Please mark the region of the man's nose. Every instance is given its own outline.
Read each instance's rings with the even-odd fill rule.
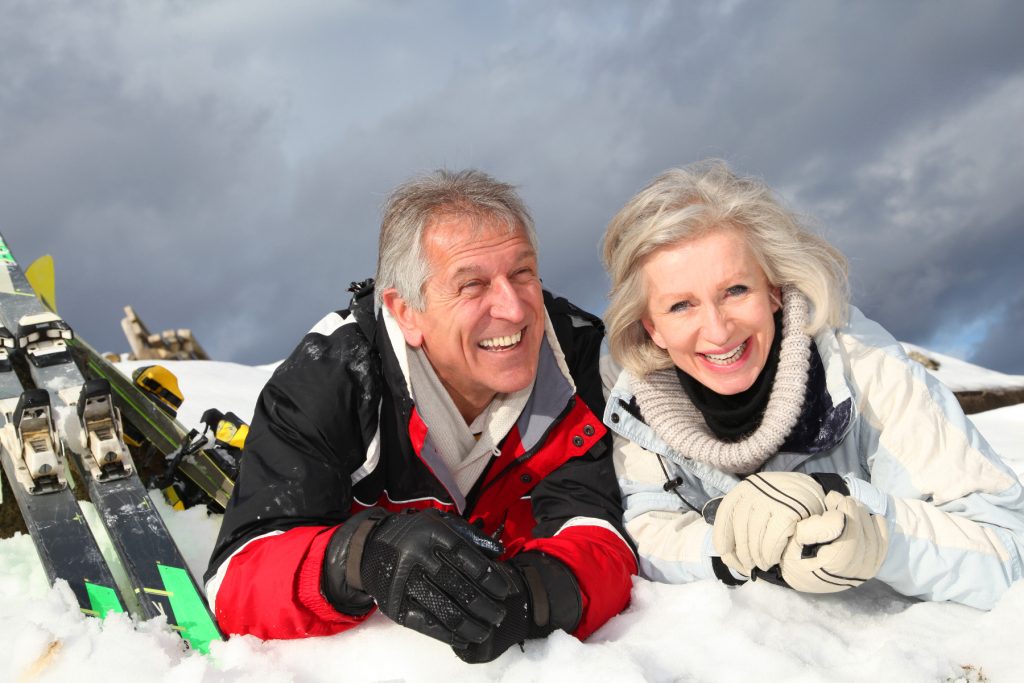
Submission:
[[[492,281],[489,292],[490,302],[490,313],[492,317],[513,322],[521,322],[525,316],[525,307],[515,288],[507,278],[497,278]]]

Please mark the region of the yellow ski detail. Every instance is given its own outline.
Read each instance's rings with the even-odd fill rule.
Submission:
[[[53,257],[47,254],[38,258],[24,271],[29,282],[47,308],[55,314],[57,310],[55,296],[55,275]]]

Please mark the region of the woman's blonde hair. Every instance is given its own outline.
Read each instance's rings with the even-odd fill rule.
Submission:
[[[664,172],[625,204],[608,225],[602,243],[603,264],[611,280],[610,302],[605,314],[610,351],[615,360],[634,375],[642,378],[652,372],[673,366],[668,353],[654,344],[641,322],[647,311],[647,294],[643,268],[647,259],[663,248],[700,237],[720,228],[732,228],[744,237],[772,286],[793,285],[807,297],[812,308],[807,333],[812,335],[826,326],[839,327],[847,321],[849,293],[846,258],[825,240],[809,231],[795,214],[783,206],[761,179],[736,176],[723,161],[711,159]]]

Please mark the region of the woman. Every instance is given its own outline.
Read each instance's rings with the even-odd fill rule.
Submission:
[[[731,585],[759,577],[809,593],[837,592],[876,577],[906,595],[989,608],[1024,571],[1024,492],[1014,472],[1001,461],[963,413],[951,393],[909,358],[894,337],[849,305],[845,258],[834,248],[802,227],[759,180],[735,176],[722,162],[710,161],[664,173],[627,203],[608,225],[602,254],[613,285],[606,318],[611,356],[601,367],[609,397],[604,421],[616,435],[616,470],[624,496],[626,525],[638,547],[645,576],[672,583],[715,577]]]

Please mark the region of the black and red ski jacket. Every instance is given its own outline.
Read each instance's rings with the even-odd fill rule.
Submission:
[[[274,373],[259,397],[236,483],[206,575],[208,598],[224,633],[251,634],[267,639],[328,635],[350,628],[367,618],[338,613],[321,594],[322,563],[331,534],[354,513],[371,506],[395,510],[432,507],[462,515],[502,541],[506,558],[524,550],[539,550],[568,565],[576,579],[583,614],[573,634],[583,639],[626,606],[637,563],[621,522],[621,502],[612,462],[610,437],[601,421],[604,403],[598,366],[603,329],[600,320],[545,291],[545,306],[560,349],[545,339],[532,395],[517,422],[469,494],[463,497],[449,476],[411,399],[408,382],[381,315],[374,316],[372,280],[357,289],[349,308],[326,316]],[[562,354],[572,381],[564,374],[557,354]]]

